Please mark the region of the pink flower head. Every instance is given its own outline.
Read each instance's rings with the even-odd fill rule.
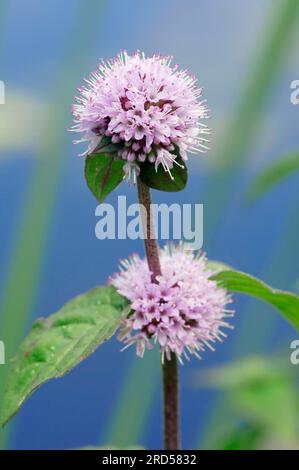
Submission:
[[[131,314],[125,319],[121,328],[120,339],[128,345],[135,343],[137,348],[137,355],[142,357],[146,348],[151,349],[155,343],[159,345],[163,360],[164,356],[169,359],[173,351],[182,363],[182,357],[188,358],[188,354],[193,354],[200,358],[199,353],[205,350],[206,346],[213,350],[212,343],[226,336],[221,329],[225,327],[231,327],[225,319],[233,315],[233,311],[226,309],[227,304],[232,301],[224,288],[219,287],[215,281],[209,279],[212,273],[208,269],[205,255],[184,250],[183,245],[173,246],[168,244],[165,249],[161,251],[161,265],[162,275],[157,278],[157,283],[151,282],[151,275],[146,262],[135,255],[128,260],[121,261],[121,271],[113,275],[109,282],[116,287],[119,293],[128,298],[132,306]]]
[[[139,174],[139,164],[147,160],[155,165],[156,169],[161,164],[171,177],[171,169],[176,162],[178,151],[183,160],[187,159],[186,152],[204,152],[207,148],[209,129],[201,120],[208,117],[208,110],[202,96],[202,88],[197,88],[196,79],[184,71],[179,71],[177,66],[170,66],[172,57],[163,57],[156,55],[146,58],[143,53],[137,52],[131,56],[124,52],[118,55],[114,60],[102,61],[97,69],[86,81],[87,85],[79,89],[81,94],[73,108],[74,122],[73,131],[81,133],[83,137],[77,142],[88,141],[88,148],[83,155],[93,153],[99,146],[104,136],[119,146],[117,157],[126,160],[125,170],[126,176],[130,173]]]

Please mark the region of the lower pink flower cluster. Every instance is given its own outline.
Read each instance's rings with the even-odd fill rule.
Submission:
[[[233,315],[233,311],[225,307],[232,301],[225,289],[219,287],[215,281],[209,279],[212,273],[208,268],[206,255],[196,254],[185,249],[183,245],[176,246],[168,245],[162,252],[160,256],[162,275],[156,278],[156,283],[152,282],[146,260],[140,259],[138,255],[134,255],[130,259],[122,261],[120,272],[111,277],[110,283],[116,287],[119,293],[128,298],[131,303],[131,313],[124,321],[121,327],[120,339],[128,345],[136,344],[137,355],[142,357],[146,348],[151,349],[155,344],[159,345],[163,361],[165,355],[168,360],[172,352],[176,354],[180,362],[184,358],[188,359],[190,353],[200,357],[200,353],[207,347],[213,350],[212,343],[226,336],[221,329],[225,327],[232,328],[225,319]]]

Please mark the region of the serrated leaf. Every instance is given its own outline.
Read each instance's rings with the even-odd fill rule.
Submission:
[[[124,174],[123,172],[124,160],[115,160],[115,154],[112,152],[113,148],[115,153],[115,144],[108,144],[97,153],[93,154],[87,156],[85,162],[85,176],[88,187],[97,199],[99,203],[103,202],[108,195],[122,182]]]
[[[63,306],[59,311],[46,318],[41,318],[34,323],[31,331],[21,345],[9,371],[2,405],[1,424],[4,425],[19,409],[27,398],[41,385],[51,379],[63,376],[97,349],[97,347],[113,335],[127,310],[128,302],[111,286],[98,287],[85,294],[76,297]]]
[[[228,290],[234,292],[246,294],[267,302],[277,309],[294,326],[299,330],[299,297],[293,293],[281,290],[274,289],[262,281],[248,274],[228,268],[222,265],[224,270],[221,270],[221,264],[216,265],[214,262],[214,270],[217,266],[218,271],[210,277]]]
[[[291,153],[276,161],[270,166],[263,171],[252,184],[247,193],[248,198],[251,200],[255,200],[262,196],[266,192],[292,174],[299,171],[299,152],[294,152],[296,153]]]
[[[164,170],[161,164],[158,167],[156,172],[155,165],[147,160],[140,165],[140,177],[143,182],[149,187],[154,189],[163,191],[172,192],[181,191],[186,185],[188,177],[187,168],[185,163],[180,156],[177,156],[176,161],[179,165],[174,162],[171,172],[173,179],[170,177],[169,173]]]

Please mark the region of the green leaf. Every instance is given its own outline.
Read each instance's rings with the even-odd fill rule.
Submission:
[[[170,177],[169,173],[164,170],[161,164],[158,167],[156,172],[155,165],[147,160],[140,165],[140,178],[145,184],[151,188],[163,191],[174,192],[182,190],[186,185],[188,177],[187,168],[185,163],[176,151],[177,156],[176,161],[179,165],[174,162],[171,172],[173,179]]]
[[[124,161],[115,159],[116,146],[113,144],[108,144],[101,148],[99,152],[94,154],[88,155],[85,162],[85,177],[89,188],[99,202],[103,202],[108,195],[110,193],[122,182],[124,173],[123,172]]]
[[[128,302],[111,286],[106,287],[98,287],[85,294],[76,297],[63,306],[58,312],[46,318],[41,318],[34,323],[31,331],[20,347],[9,371],[4,395],[1,419],[2,426],[16,413],[27,398],[41,385],[50,379],[63,376],[83,360],[95,351],[97,347],[113,335],[123,317],[128,312]]]
[[[218,271],[210,277],[228,290],[249,295],[267,302],[273,306],[288,319],[290,323],[298,329],[299,329],[299,298],[296,294],[285,291],[274,289],[262,281],[248,274],[228,268],[226,268],[224,264],[221,271],[221,262],[218,265]],[[215,269],[216,264],[214,264]]]
[[[287,155],[275,162],[269,167],[264,170],[257,178],[253,183],[249,189],[248,194],[249,199],[255,200],[263,195],[267,191],[277,184],[283,181],[287,177],[293,173],[299,171],[299,152],[295,152]]]

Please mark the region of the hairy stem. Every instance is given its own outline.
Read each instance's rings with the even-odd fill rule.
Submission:
[[[164,414],[164,448],[167,450],[175,450],[180,448],[179,439],[179,407],[178,378],[178,368],[176,354],[171,354],[170,360],[165,359],[164,363],[162,364],[163,386]],[[154,220],[151,202],[151,196],[149,187],[138,178],[137,182],[139,202],[141,206],[141,213],[143,228],[145,248],[148,265],[151,272],[152,282],[157,282],[157,276],[161,275],[161,270],[157,239],[155,233]]]
[[[164,364],[162,364],[163,382],[164,415],[164,445],[166,450],[175,450],[180,448],[179,421],[179,382],[178,367],[176,355],[172,352],[170,360],[165,360]]]
[[[143,228],[144,239],[146,255],[149,268],[152,274],[152,281],[157,283],[157,276],[161,275],[161,271],[157,239],[155,233],[154,220],[151,202],[151,196],[149,187],[145,184],[138,177],[137,182],[138,190],[139,204],[141,204],[141,213]]]

